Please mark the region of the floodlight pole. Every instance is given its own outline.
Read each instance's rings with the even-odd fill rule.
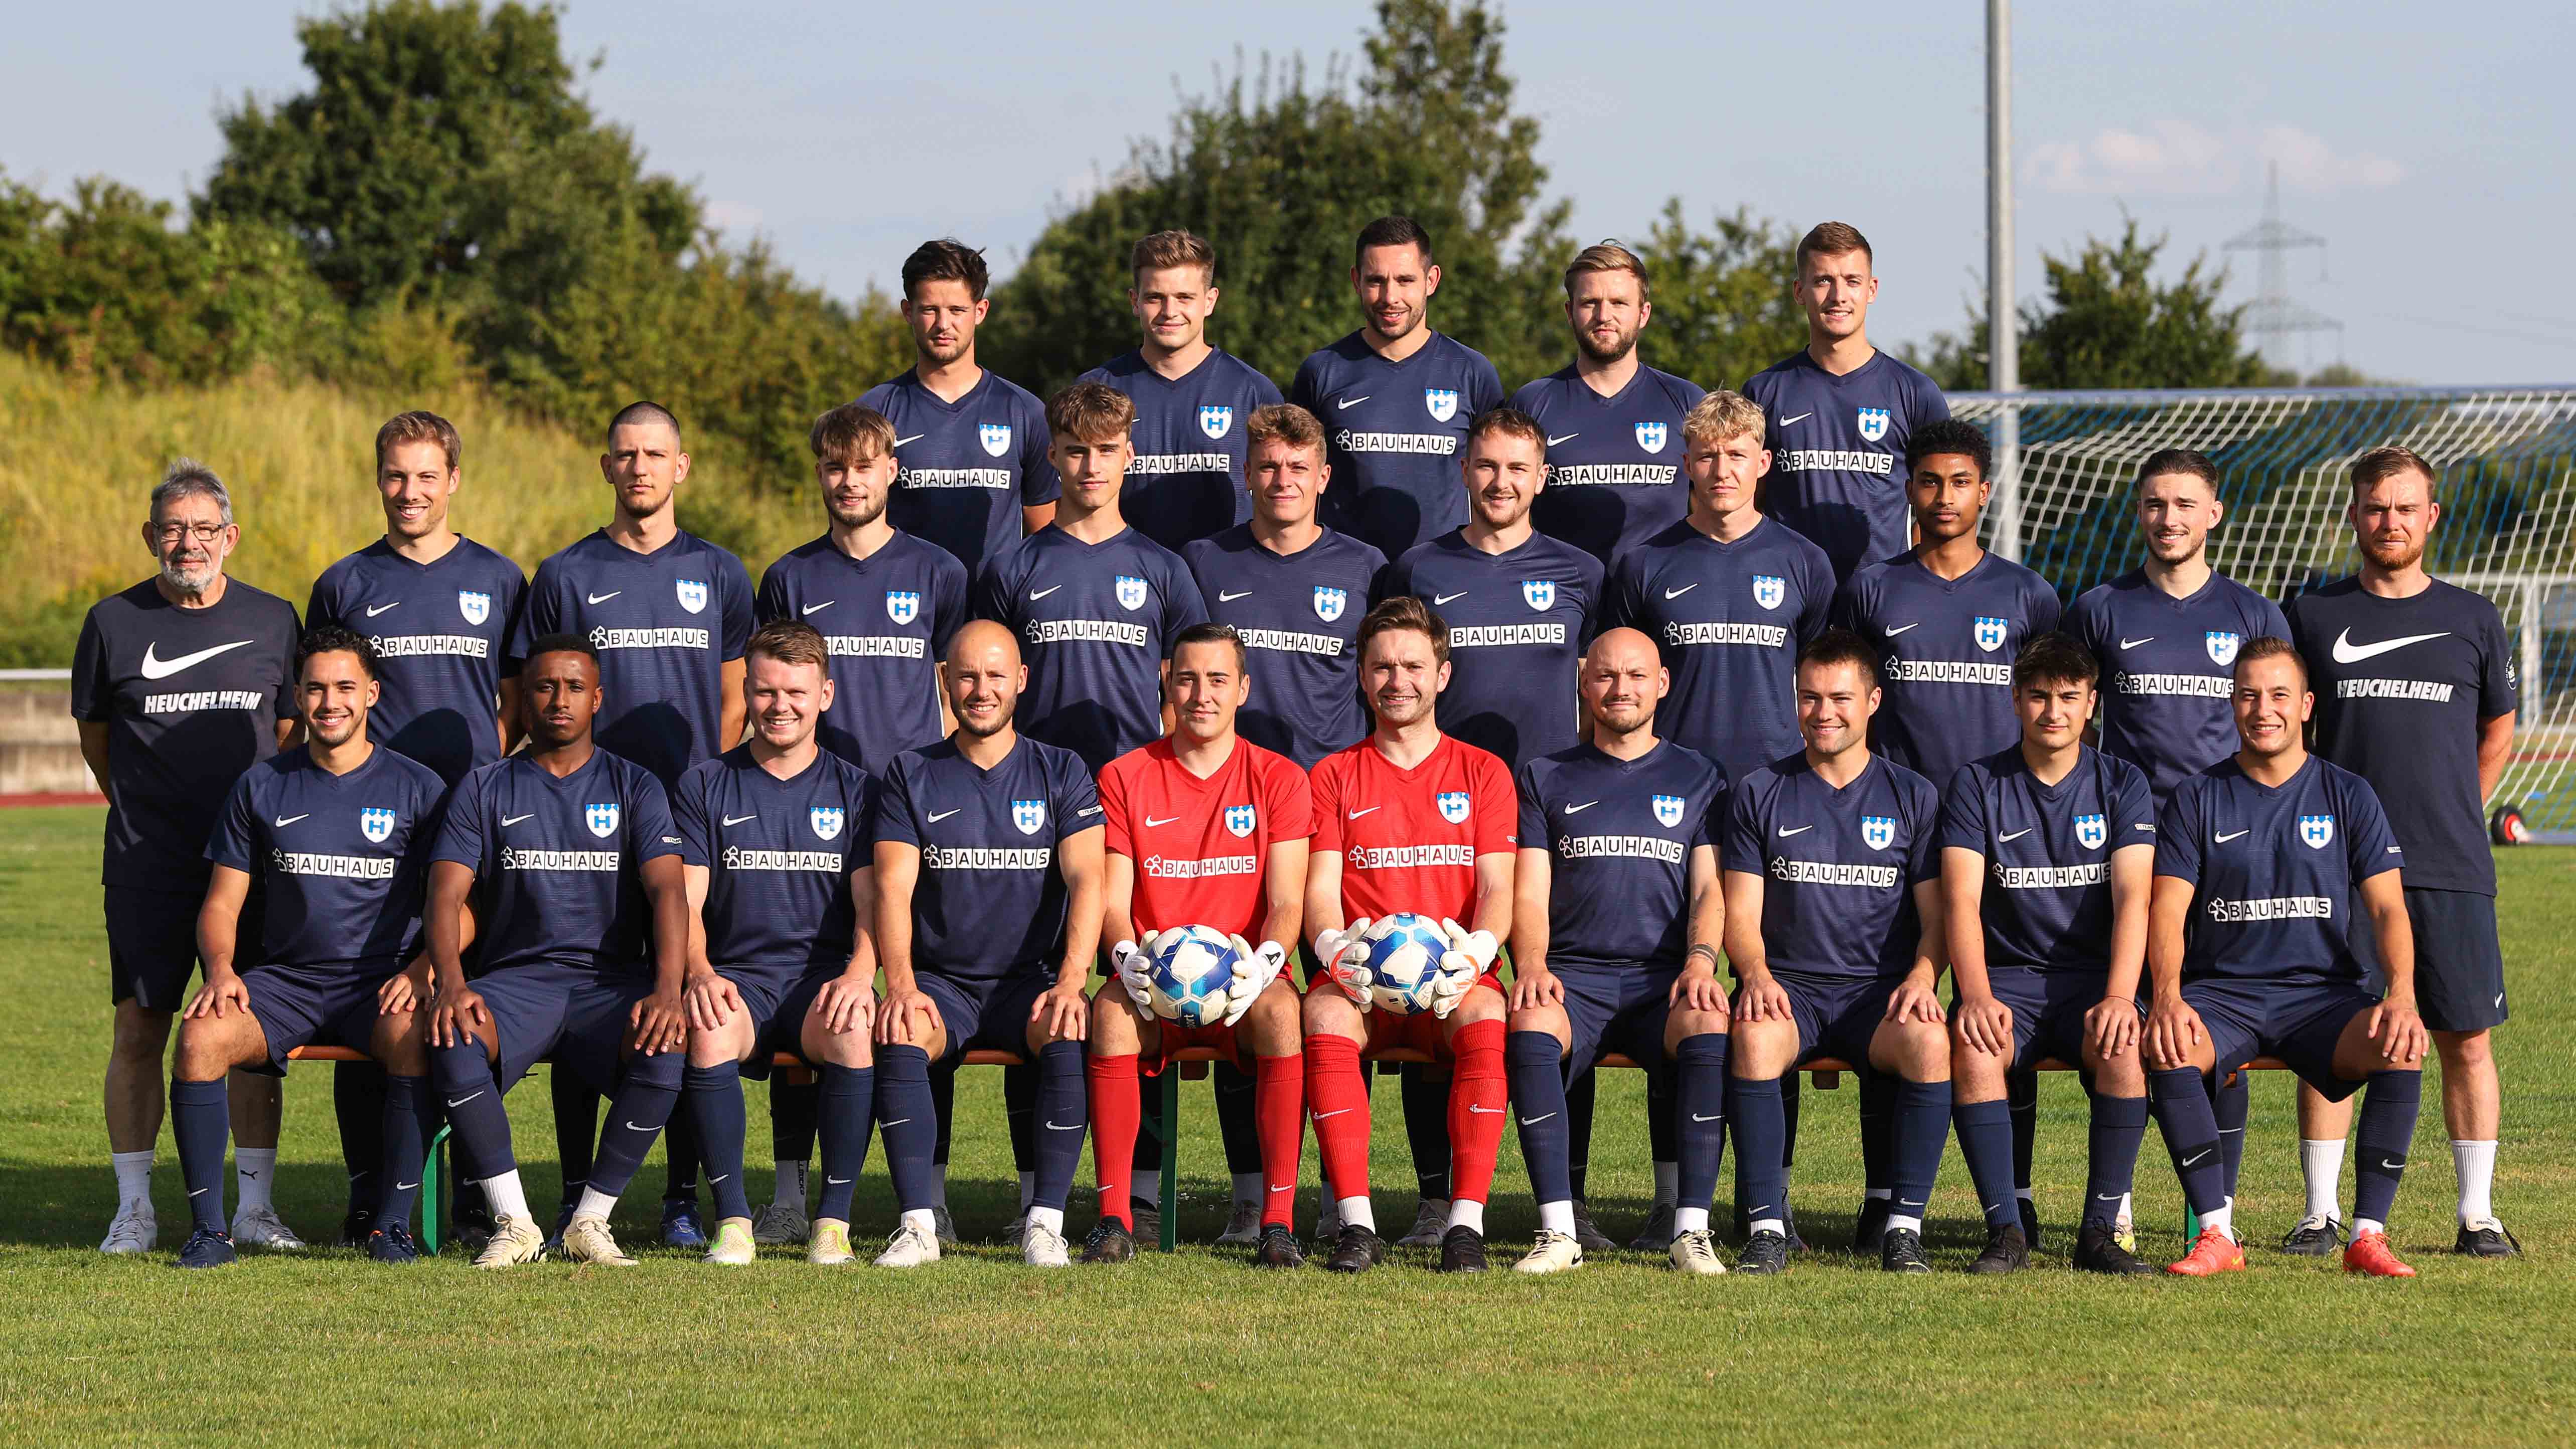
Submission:
[[[2000,398],[1993,438],[1994,466],[1992,549],[2007,559],[2020,560],[2023,551],[2019,408],[2010,395],[2019,391],[2017,320],[2015,310],[2010,95],[2010,0],[1987,0],[1987,126],[1989,386]]]

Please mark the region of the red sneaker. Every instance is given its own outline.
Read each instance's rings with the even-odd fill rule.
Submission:
[[[2410,1278],[2416,1276],[2416,1270],[2396,1257],[2383,1232],[2374,1231],[2356,1234],[2346,1248],[2343,1257],[2344,1271],[2381,1277]]]
[[[2202,1231],[2185,1258],[2167,1266],[2166,1272],[2183,1276],[2203,1277],[2230,1272],[2242,1272],[2247,1267],[2243,1247],[2222,1229],[2211,1227]]]

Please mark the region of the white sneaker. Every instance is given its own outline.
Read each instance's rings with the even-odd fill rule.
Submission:
[[[1447,1199],[1423,1199],[1412,1228],[1392,1245],[1397,1247],[1437,1249],[1442,1245],[1451,1204]]]
[[[243,1248],[256,1248],[280,1252],[300,1252],[307,1246],[277,1215],[269,1205],[260,1205],[239,1210],[231,1223],[231,1234],[236,1246]]]
[[[1213,1241],[1221,1245],[1253,1245],[1258,1243],[1260,1236],[1262,1205],[1256,1201],[1251,1202],[1238,1200],[1232,1204],[1226,1229]]]
[[[1021,1213],[1006,1226],[1003,1241],[1011,1247],[1024,1247],[1024,1239],[1028,1226],[1028,1217],[1024,1208]]]
[[[1675,1270],[1701,1275],[1722,1275],[1728,1270],[1715,1251],[1713,1232],[1704,1229],[1676,1234],[1669,1248],[1669,1261]]]
[[[527,1218],[506,1215],[498,1218],[484,1246],[472,1261],[476,1269],[496,1270],[537,1261],[544,1255],[546,1238],[534,1222]]]
[[[751,1232],[755,1244],[774,1246],[806,1242],[812,1228],[801,1202],[774,1201],[759,1210],[752,1224]]]
[[[1030,1222],[1026,1223],[1022,1239],[1023,1262],[1029,1266],[1055,1268],[1070,1266],[1067,1242],[1062,1235],[1040,1224]]]
[[[809,1264],[824,1266],[839,1266],[855,1261],[846,1223],[825,1220],[815,1224],[808,1238],[807,1260]]]
[[[1584,1260],[1579,1240],[1571,1235],[1542,1228],[1537,1231],[1533,1248],[1514,1265],[1514,1271],[1526,1274],[1548,1274],[1571,1270],[1583,1266]]]
[[[941,1256],[939,1242],[934,1232],[907,1222],[889,1237],[887,1249],[874,1260],[875,1266],[887,1268],[911,1268],[938,1261]]]
[[[704,1257],[707,1263],[730,1266],[748,1266],[756,1260],[756,1247],[751,1223],[748,1219],[730,1218],[718,1221],[716,1234]]]
[[[157,1223],[150,1199],[139,1199],[121,1205],[100,1247],[101,1252],[109,1254],[140,1254],[152,1252],[157,1243]]]
[[[636,1266],[638,1261],[624,1253],[616,1243],[606,1218],[597,1215],[577,1213],[566,1226],[561,1238],[561,1252],[572,1261],[609,1266]]]

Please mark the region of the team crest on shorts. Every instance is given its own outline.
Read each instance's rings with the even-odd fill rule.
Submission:
[[[809,823],[816,836],[825,840],[836,839],[841,833],[845,823],[845,807],[835,806],[828,807],[818,806],[809,808]]]
[[[1874,850],[1886,850],[1894,843],[1896,832],[1896,822],[1893,817],[1865,816],[1861,820],[1861,833],[1864,843]]]
[[[891,620],[898,625],[908,625],[917,618],[921,597],[917,591],[890,591],[885,596],[886,611]]]
[[[1862,437],[1867,441],[1876,442],[1884,438],[1891,424],[1891,415],[1888,409],[1862,407],[1857,409],[1857,427]]]
[[[1436,798],[1437,807],[1443,819],[1454,825],[1465,823],[1470,816],[1471,798],[1470,793],[1465,791],[1439,792]]]
[[[1785,601],[1785,578],[1777,576],[1755,575],[1752,580],[1752,595],[1757,604],[1767,610],[1778,609]]]
[[[1459,400],[1457,391],[1453,389],[1426,389],[1424,394],[1427,410],[1436,421],[1447,422],[1455,415]]]
[[[2333,842],[2335,831],[2333,814],[2300,815],[2298,824],[2300,840],[2312,849],[2321,849]]]
[[[1654,817],[1662,825],[1668,828],[1675,827],[1682,822],[1686,802],[1683,797],[1658,794],[1651,797]]]
[[[1252,805],[1228,806],[1224,813],[1224,823],[1231,833],[1238,838],[1247,837],[1253,832],[1256,824],[1256,810]]]
[[[1209,439],[1222,439],[1229,433],[1233,420],[1233,410],[1232,406],[1204,405],[1197,409],[1198,424]]]
[[[603,803],[592,803],[585,806],[584,819],[587,828],[597,837],[605,838],[614,834],[618,828],[620,817],[620,806],[613,802]]]
[[[702,612],[708,603],[709,591],[708,585],[702,581],[682,579],[676,581],[676,593],[678,601],[684,609],[693,614]]]
[[[460,613],[467,623],[480,626],[489,619],[491,598],[488,593],[459,590],[457,597]]]
[[[1116,576],[1115,581],[1115,597],[1121,606],[1132,611],[1140,608],[1146,603],[1148,595],[1147,582],[1140,577],[1126,576]]]
[[[1552,607],[1556,598],[1556,586],[1553,581],[1541,580],[1526,580],[1521,582],[1521,590],[1525,601],[1532,610],[1544,612]]]
[[[1639,447],[1649,453],[1660,453],[1668,439],[1668,425],[1662,421],[1650,422],[1638,422],[1634,426],[1636,440]]]
[[[1009,451],[1012,438],[1012,426],[1006,423],[979,423],[978,428],[978,440],[988,455],[999,458]]]
[[[2231,666],[2238,654],[2241,643],[2241,636],[2235,632],[2207,631],[2205,635],[2205,646],[2208,656],[2213,663],[2223,668]]]
[[[2079,844],[2087,850],[2099,850],[2107,840],[2107,818],[2101,814],[2085,814],[2076,816],[2074,823],[2076,838]]]
[[[1347,593],[1345,589],[1321,586],[1314,588],[1313,605],[1316,615],[1324,622],[1334,622],[1344,615],[1347,603]]]
[[[2009,630],[2009,622],[2001,617],[1976,616],[1974,620],[1974,641],[1981,650],[1991,652],[2000,648],[2006,641]]]
[[[1012,819],[1015,826],[1025,834],[1034,834],[1042,828],[1046,821],[1046,803],[1042,800],[1016,800],[1012,800]]]
[[[396,812],[390,808],[366,807],[360,810],[360,825],[363,834],[368,841],[381,844],[389,838],[397,822]]]

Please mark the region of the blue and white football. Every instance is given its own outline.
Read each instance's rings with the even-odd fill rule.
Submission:
[[[1371,993],[1375,1008],[1401,1015],[1429,1009],[1442,955],[1450,945],[1437,919],[1410,913],[1393,913],[1371,925],[1366,963],[1374,978]]]
[[[1211,928],[1193,925],[1168,930],[1157,935],[1148,976],[1150,1003],[1156,1016],[1191,1028],[1221,1023],[1231,1003],[1229,991],[1240,958],[1230,937]]]

